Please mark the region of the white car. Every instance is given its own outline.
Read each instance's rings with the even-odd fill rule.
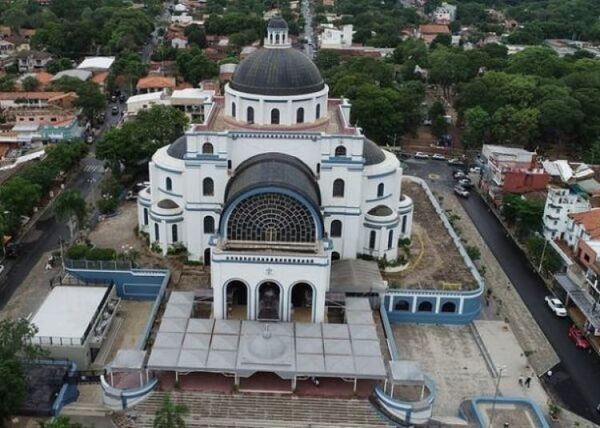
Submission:
[[[0,273],[1,275],[4,271],[5,270],[5,266],[0,264]]]
[[[567,311],[563,304],[558,298],[551,296],[547,296],[546,295],[545,300],[550,309],[554,312],[556,316],[561,317],[566,317],[567,315]]]
[[[474,166],[476,167],[471,167],[469,171],[470,171],[470,173],[476,174],[480,174],[481,172],[481,168],[478,166]]]
[[[437,160],[445,160],[445,156],[442,154],[437,154],[437,153],[432,156],[432,159]]]
[[[464,198],[468,198],[469,196],[469,191],[463,187],[459,185],[458,185],[454,187],[454,192],[455,194]]]
[[[415,156],[414,157],[418,159],[429,159],[429,155],[427,153],[421,152],[416,152]]]

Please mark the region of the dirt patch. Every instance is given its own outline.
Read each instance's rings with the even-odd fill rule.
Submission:
[[[403,192],[413,200],[414,206],[413,229],[411,240],[409,266],[406,270],[396,273],[384,273],[384,278],[388,280],[391,287],[402,288],[436,289],[451,290],[466,290],[475,289],[477,285],[474,278],[465,264],[463,259],[453,241],[424,191],[418,184],[405,180],[403,180]]]
[[[117,315],[123,319],[116,337],[106,359],[107,363],[112,361],[119,349],[134,349],[146,325],[153,303],[152,301],[122,300]]]

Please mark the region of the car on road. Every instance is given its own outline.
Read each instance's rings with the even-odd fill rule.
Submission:
[[[86,140],[87,144],[93,144],[94,140],[94,136],[90,134],[90,135],[87,136]]]
[[[449,160],[448,161],[448,165],[455,166],[465,166],[465,162],[457,158],[453,158]]]
[[[546,296],[545,301],[548,306],[556,316],[561,317],[566,317],[567,315],[567,311],[562,302],[557,298],[553,296]]]
[[[577,348],[584,349],[589,349],[590,345],[588,341],[584,336],[577,326],[573,324],[569,329],[568,333],[568,337],[572,340]]]
[[[125,199],[129,201],[132,200],[137,200],[137,193],[132,190],[129,190],[126,195]]]
[[[97,123],[100,124],[104,124],[105,122],[106,114],[103,112],[102,112],[97,115]]]
[[[469,189],[473,187],[473,185],[471,181],[468,177],[467,177],[460,179],[458,182],[458,184],[466,189]]]
[[[121,103],[125,103],[127,99],[127,98],[125,94],[121,94],[119,97],[119,102]]]
[[[437,154],[437,153],[432,156],[432,159],[437,160],[445,160],[445,156],[442,154]]]
[[[113,106],[111,110],[111,113],[113,116],[118,114],[119,112],[119,108],[117,106]]]
[[[469,172],[475,174],[480,174],[481,172],[481,167],[477,166],[476,166],[469,168]]]
[[[455,194],[464,198],[468,198],[470,193],[469,192],[469,191],[462,186],[460,185],[458,185],[454,187],[454,192]]]
[[[1,264],[0,265],[0,275],[4,272],[5,268],[5,266]]]
[[[453,178],[456,180],[464,179],[466,176],[466,174],[462,171],[458,170],[453,172]]]
[[[429,154],[422,152],[416,152],[415,156],[413,156],[417,159],[429,159]]]

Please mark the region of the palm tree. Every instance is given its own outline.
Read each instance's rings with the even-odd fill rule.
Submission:
[[[189,413],[187,406],[181,404],[177,404],[172,401],[170,396],[165,396],[161,408],[156,412],[153,424],[153,428],[185,428],[185,423],[182,417]]]
[[[61,220],[67,220],[70,234],[70,238],[72,238],[77,227],[81,227],[85,221],[87,214],[87,207],[85,201],[78,190],[67,190],[58,196],[54,204],[54,211],[57,217]]]

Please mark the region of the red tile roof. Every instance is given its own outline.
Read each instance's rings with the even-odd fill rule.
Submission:
[[[435,24],[427,24],[425,25],[420,25],[419,30],[421,34],[450,34],[449,26],[445,25]]]
[[[138,80],[136,87],[139,89],[162,88],[175,88],[176,84],[175,78],[171,77],[157,76],[148,76]]]
[[[575,223],[582,225],[587,233],[594,239],[600,239],[600,208],[596,208],[585,212],[573,213],[569,214],[569,217],[574,220]]]

